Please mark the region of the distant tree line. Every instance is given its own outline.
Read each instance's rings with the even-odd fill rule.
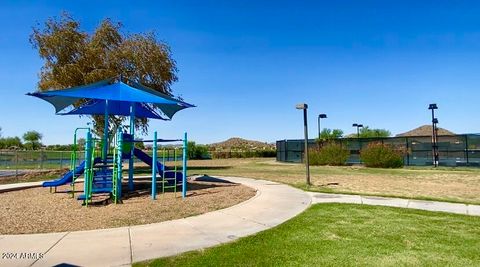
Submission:
[[[385,129],[370,129],[369,126],[364,126],[366,127],[361,128],[359,132],[359,137],[362,138],[368,138],[385,137],[389,137],[391,136],[391,132]],[[357,137],[355,134],[353,137]]]
[[[17,136],[13,137],[3,137],[2,132],[1,133],[2,128],[0,126],[0,149],[23,149],[34,150],[38,149],[43,146],[41,142],[43,135],[36,131],[27,131],[21,138]],[[23,138],[23,143],[22,141]]]
[[[341,138],[374,138],[389,137],[391,136],[391,132],[385,129],[370,128],[369,126],[365,126],[360,129],[358,135],[354,133],[344,136],[344,132],[340,129],[330,129],[326,128],[321,131],[320,136],[316,141],[321,142],[329,141]]]

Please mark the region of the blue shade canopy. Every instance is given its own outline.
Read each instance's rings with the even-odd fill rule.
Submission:
[[[27,95],[34,96],[44,100],[52,104],[55,108],[56,113],[63,115],[77,114],[100,115],[105,114],[106,110],[110,115],[128,116],[130,111],[130,106],[135,104],[135,116],[141,118],[152,118],[165,119],[156,112],[154,108],[160,109],[163,114],[170,120],[175,113],[185,108],[194,107],[193,105],[177,99],[127,79],[123,79],[128,83],[123,82],[122,78],[113,78],[87,85],[74,87],[66,89],[41,92],[28,93]],[[69,111],[61,113],[61,111],[72,105],[82,99],[88,100],[86,104]],[[108,105],[105,104],[108,99]]]
[[[153,104],[153,106],[154,106],[162,111],[164,115],[168,117],[170,119],[172,119],[173,115],[177,112],[185,108],[194,107],[188,104],[189,106],[181,104]]]
[[[67,112],[57,113],[60,115],[105,115],[105,109],[107,108],[109,114],[124,116],[129,116],[131,107],[130,103],[125,102],[121,101],[108,101],[108,105],[104,100],[93,99],[82,105],[74,109]],[[134,106],[135,116],[141,118],[147,118],[167,120],[159,114],[151,107],[147,104],[143,103],[132,103]]]

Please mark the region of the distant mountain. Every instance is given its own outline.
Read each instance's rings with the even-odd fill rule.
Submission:
[[[424,125],[404,133],[397,134],[396,137],[401,137],[420,136],[431,136],[432,134],[432,125]],[[438,134],[439,136],[444,135],[454,135],[456,134],[448,130],[438,127]]]
[[[261,150],[266,150],[275,149],[275,144],[251,140],[241,139],[243,138],[234,137],[222,142],[214,143],[207,145],[211,148],[213,148],[216,150],[223,150],[238,149]]]

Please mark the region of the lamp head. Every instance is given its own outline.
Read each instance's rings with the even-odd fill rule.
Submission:
[[[359,124],[356,123],[352,124],[352,127],[358,127],[358,125]]]
[[[438,108],[437,104],[433,103],[434,104],[429,104],[429,105],[428,109],[435,110],[433,109],[438,109]]]
[[[327,118],[327,115],[325,114],[319,114],[319,118]]]
[[[305,110],[303,109],[308,109],[308,105],[305,103],[300,103],[296,105],[296,109],[300,109]]]

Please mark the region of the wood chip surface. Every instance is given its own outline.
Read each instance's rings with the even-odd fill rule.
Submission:
[[[81,206],[82,202],[72,198],[65,191],[70,190],[70,186],[58,187],[57,193],[50,193],[48,188],[35,188],[10,192],[0,193],[0,234],[16,234],[39,233],[73,231],[99,229],[153,223],[197,215],[235,205],[248,199],[255,195],[255,190],[242,185],[236,184],[190,181],[187,199],[181,199],[181,192],[177,192],[176,197],[172,191],[161,195],[161,188],[155,201],[151,199],[149,181],[136,181],[136,188],[144,188],[127,194],[122,204],[105,204],[101,197],[97,197],[98,205]],[[83,183],[78,183],[75,190],[83,190]]]

